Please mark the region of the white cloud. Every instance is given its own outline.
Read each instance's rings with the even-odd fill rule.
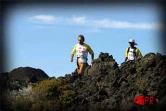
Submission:
[[[63,23],[70,24],[84,25],[85,25],[88,20],[85,18],[87,17],[81,16],[76,17],[75,15],[71,18],[65,18]]]
[[[166,27],[160,23],[148,23],[144,22],[146,23],[141,22],[133,23],[125,21],[119,21],[108,19],[97,20],[93,19],[88,19],[87,17],[83,16],[76,16],[74,15],[73,17],[69,18],[57,17],[50,15],[38,15],[36,16],[30,17],[30,20],[36,23],[52,24],[59,23],[66,25],[68,24],[73,25],[82,25],[90,28],[94,27],[94,29],[91,29],[95,32],[98,32],[100,28],[119,28],[123,29],[121,28],[127,29],[125,28],[138,29],[161,29]]]
[[[142,29],[160,29],[164,27],[161,23],[140,23],[142,22],[137,23],[133,23],[121,21],[109,20],[95,20],[94,23],[94,25],[98,27],[99,28],[127,28]]]
[[[57,17],[55,17],[51,15],[38,15],[31,17],[28,19],[35,23],[39,23],[48,24],[52,24],[60,22],[62,19]]]
[[[75,15],[72,19],[73,22],[77,24],[85,24],[86,22],[86,17],[75,17]]]

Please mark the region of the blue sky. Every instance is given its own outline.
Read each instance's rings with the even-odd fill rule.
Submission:
[[[140,4],[133,4],[129,5],[115,4],[94,5],[90,4],[78,5],[71,5],[69,4],[65,5],[61,4],[57,5],[46,5],[42,4],[42,5],[33,4],[24,6],[20,4],[20,7],[11,8],[6,21],[5,36],[5,41],[7,45],[8,56],[6,60],[9,65],[5,70],[8,72],[15,68],[28,66],[35,68],[39,68],[46,72],[50,77],[55,76],[55,77],[64,76],[65,74],[69,74],[75,70],[76,66],[76,58],[74,58],[74,62],[70,62],[71,52],[74,46],[77,42],[77,37],[81,34],[85,36],[85,43],[89,44],[95,53],[95,59],[98,58],[100,52],[107,52],[115,58],[119,65],[124,61],[125,49],[129,46],[128,41],[130,38],[134,39],[138,43],[137,47],[141,50],[143,56],[150,52],[158,53],[157,52],[164,54],[160,47],[162,45],[159,41],[160,35],[162,28],[162,23],[160,20],[160,11],[158,7],[154,5]],[[90,54],[88,57],[90,64]]]

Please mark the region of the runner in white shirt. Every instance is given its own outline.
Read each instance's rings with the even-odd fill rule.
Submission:
[[[128,61],[134,61],[138,59],[142,58],[142,55],[139,49],[135,47],[134,46],[134,45],[138,45],[135,41],[134,39],[130,39],[128,42],[130,45],[131,46],[127,48],[125,54],[125,62]]]

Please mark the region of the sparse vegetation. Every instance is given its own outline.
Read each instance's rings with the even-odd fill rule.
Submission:
[[[43,105],[41,101],[40,100],[44,101],[45,105],[47,105],[46,107],[47,109],[47,106],[54,105],[50,103],[53,103],[57,105],[58,106],[62,106],[60,105],[64,106],[70,104],[72,102],[72,98],[74,97],[75,92],[68,87],[67,82],[66,80],[62,78],[58,78],[58,79],[45,80],[40,83],[33,88],[33,96],[36,100],[37,104],[35,105],[33,105],[33,109],[35,109],[35,106],[38,107]],[[50,102],[51,101],[53,102]]]

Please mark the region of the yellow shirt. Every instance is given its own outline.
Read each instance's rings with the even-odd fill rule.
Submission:
[[[135,49],[130,48],[129,52],[128,53],[128,48],[127,48],[125,53],[125,57],[128,57],[129,60],[134,60],[134,56],[132,51]],[[138,57],[141,58],[143,57],[139,49],[137,47],[135,51],[136,51],[137,59]]]
[[[90,46],[89,45],[84,43],[83,45],[77,44],[75,45],[71,53],[71,54],[75,54],[76,52],[77,57],[82,57],[80,56],[84,57],[87,57],[88,56],[88,52],[92,55],[93,53],[94,55],[94,53]]]

